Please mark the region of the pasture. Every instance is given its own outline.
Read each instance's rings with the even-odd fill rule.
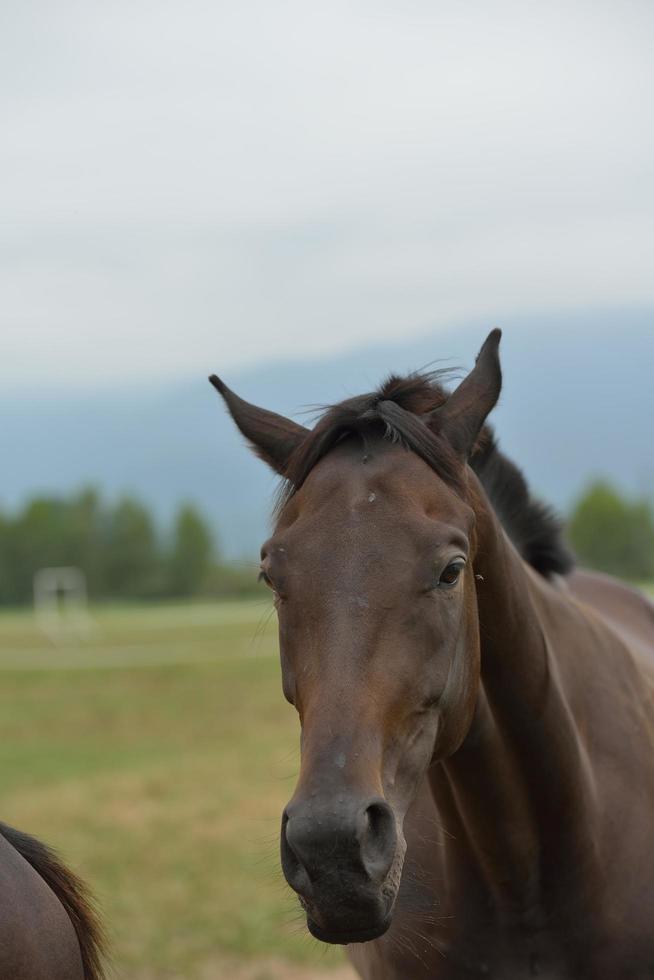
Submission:
[[[126,980],[241,978],[247,980],[349,976],[338,950],[326,950],[306,935],[296,903],[282,880],[277,857],[280,813],[293,788],[298,762],[298,730],[294,711],[283,701],[278,676],[276,625],[267,602],[102,607],[92,610],[93,625],[87,637],[52,644],[37,630],[31,611],[0,613],[0,767],[3,789],[1,819],[48,841],[93,885],[108,927],[115,978]]]
[[[277,862],[280,810],[291,794],[298,765],[298,732],[295,714],[282,698],[277,659],[276,624],[267,600],[235,603],[110,606],[93,609],[93,627],[86,638],[52,644],[37,630],[31,611],[0,613],[0,762],[3,790],[1,819],[50,842],[94,887],[109,930],[114,977],[123,980],[308,980],[351,977],[339,951],[322,947],[307,935],[297,906],[282,879]]]

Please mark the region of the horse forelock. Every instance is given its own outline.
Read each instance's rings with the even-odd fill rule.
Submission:
[[[449,396],[442,383],[452,379],[454,372],[449,369],[411,373],[405,376],[391,374],[376,390],[322,408],[316,423],[292,455],[277,498],[276,509],[277,515],[303,484],[313,469],[341,440],[358,435],[365,445],[367,437],[376,436],[401,445],[420,456],[456,493],[463,494],[465,485],[464,467],[449,443],[439,435],[437,429],[426,424],[425,417],[439,409]],[[573,564],[570,554],[562,540],[561,524],[549,508],[533,497],[521,472],[498,448],[491,427],[484,425],[469,461],[502,524],[525,560],[544,576],[569,572]]]
[[[315,466],[343,439],[353,435],[361,436],[376,435],[397,443],[423,457],[433,469],[460,489],[461,467],[451,447],[426,425],[421,418],[441,406],[447,399],[447,394],[440,382],[450,371],[438,371],[426,373],[416,373],[405,376],[390,375],[376,391],[349,398],[339,403],[323,407],[316,423],[290,459],[278,499],[277,506],[278,512],[303,484]]]

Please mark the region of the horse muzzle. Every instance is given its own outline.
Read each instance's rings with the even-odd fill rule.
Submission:
[[[399,846],[394,813],[380,796],[365,800],[347,798],[341,795],[325,800],[314,798],[293,800],[284,812],[281,833],[281,857],[284,874],[289,885],[296,891],[307,914],[307,924],[312,935],[323,942],[343,944],[368,941],[379,937],[388,929],[399,882],[403,853]]]

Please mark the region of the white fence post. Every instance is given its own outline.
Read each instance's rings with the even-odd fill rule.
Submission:
[[[81,569],[73,567],[42,568],[35,573],[33,581],[34,607],[37,624],[40,630],[54,642],[60,642],[72,636],[83,638],[89,633],[93,624],[88,611],[88,602],[86,576]]]

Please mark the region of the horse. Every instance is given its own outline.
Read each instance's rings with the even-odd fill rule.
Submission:
[[[644,596],[615,580],[575,568],[554,513],[531,494],[523,474],[500,450],[487,419],[501,391],[500,330],[488,335],[469,374],[448,394],[442,372],[390,377],[378,390],[329,407],[311,429],[242,400],[215,375],[210,378],[243,436],[258,455],[283,478],[272,534],[261,549],[261,577],[271,591],[278,618],[283,693],[298,713],[301,729],[300,775],[281,822],[281,862],[285,879],[299,897],[310,933],[324,943],[342,944],[363,980],[461,980],[471,978],[574,980],[634,980],[654,977],[654,607]]]
[[[0,822],[0,977],[4,980],[102,980],[104,973],[102,962],[104,940],[102,928],[86,887],[78,877],[64,865],[52,849],[35,838]]]

